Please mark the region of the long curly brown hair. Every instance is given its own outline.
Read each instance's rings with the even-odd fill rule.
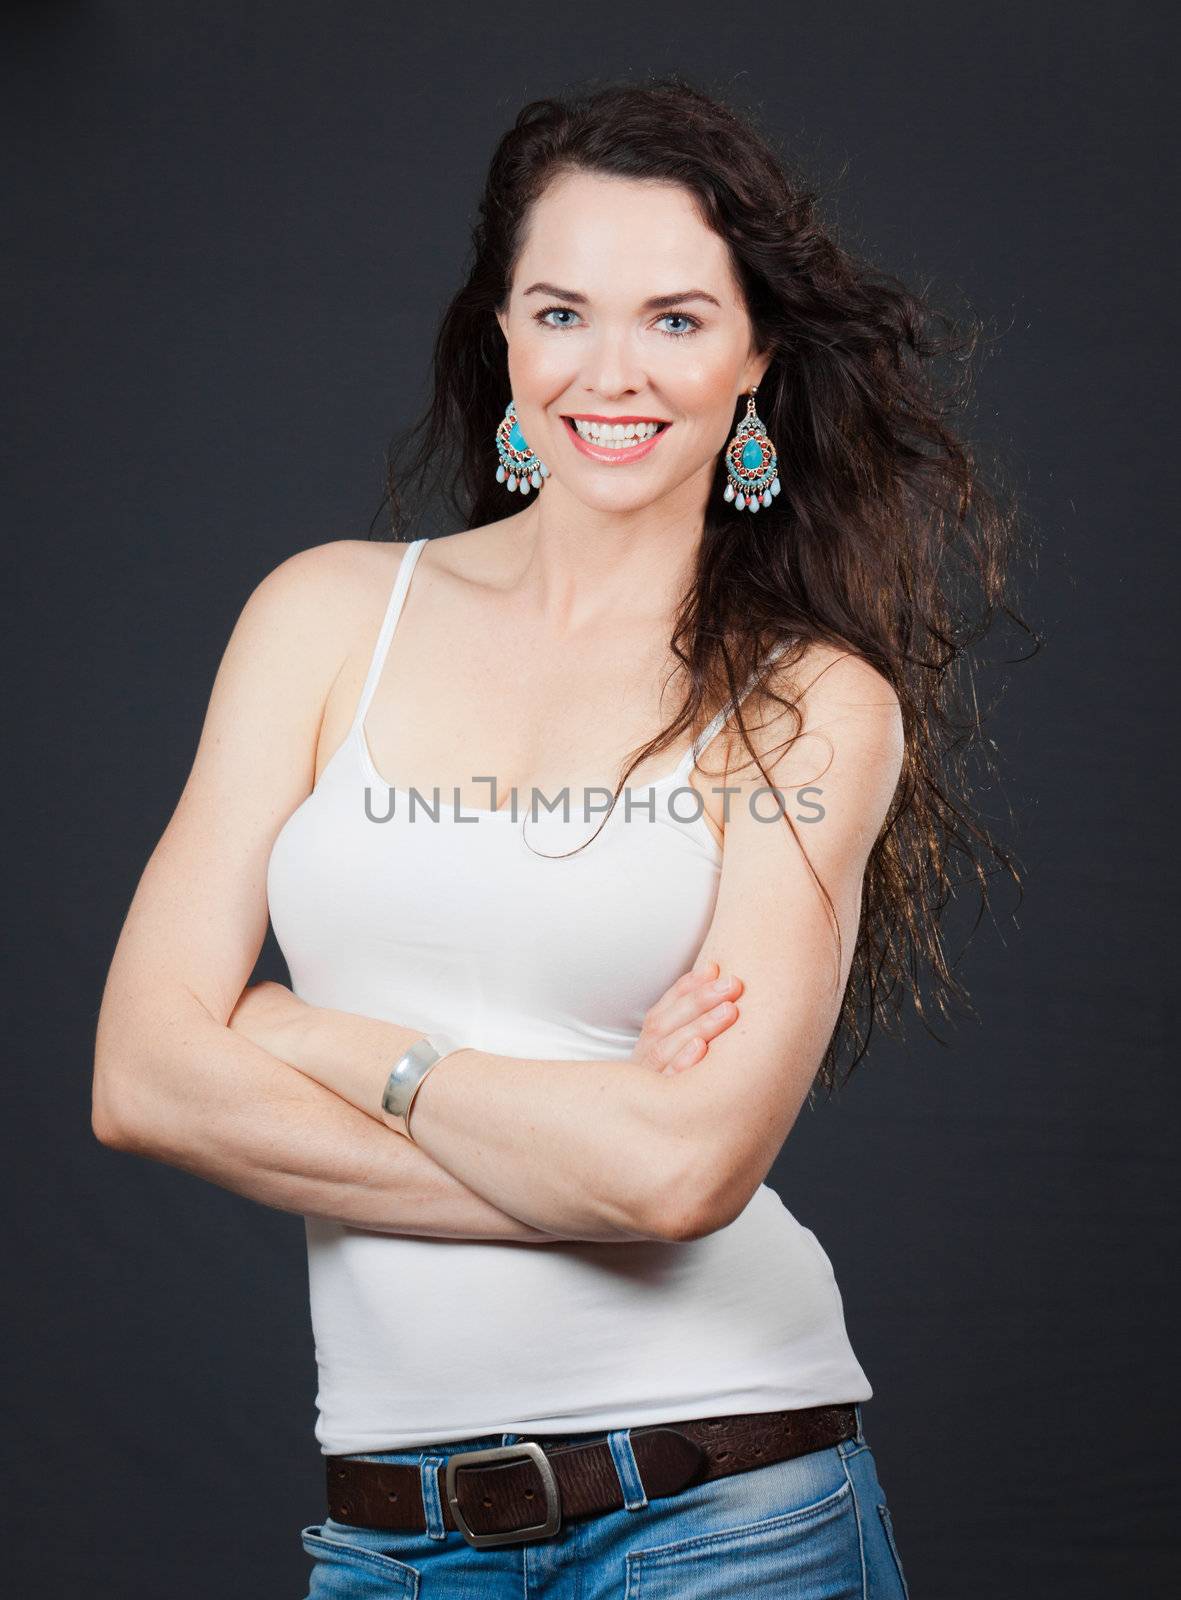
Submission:
[[[754,119],[673,74],[639,83],[610,84],[526,104],[493,153],[474,231],[468,278],[448,304],[435,340],[433,396],[423,416],[390,450],[385,496],[396,541],[434,495],[466,529],[489,525],[521,508],[494,478],[493,436],[510,396],[505,342],[494,315],[506,305],[530,207],[558,174],[575,171],[677,183],[695,194],[705,221],[728,243],[760,350],[775,352],[758,390],[758,409],[783,463],[781,493],[755,517],[737,512],[722,499],[727,476],[720,453],[692,582],[677,612],[670,648],[690,684],[677,718],[628,760],[615,799],[634,767],[755,685],[750,705],[771,699],[799,719],[798,704],[770,686],[766,656],[772,643],[792,640],[774,670],[779,688],[811,643],[859,655],[890,682],[901,705],[907,751],[895,798],[865,867],[860,927],[840,1015],[815,1081],[832,1095],[865,1055],[874,1023],[901,1037],[904,994],[931,1032],[923,975],[933,974],[932,1005],[948,1019],[953,996],[976,1015],[944,949],[941,919],[960,882],[953,858],[961,856],[987,910],[990,876],[1000,865],[1022,894],[1016,859],[995,840],[970,802],[972,755],[995,777],[992,741],[986,738],[969,654],[1002,613],[1040,647],[1041,640],[1015,610],[1008,592],[1021,529],[1011,496],[986,487],[975,454],[950,424],[968,402],[971,360],[984,329],[975,317],[956,320],[843,246],[817,213],[819,194],[796,173]],[[738,704],[735,723],[747,750],[772,788]],[[402,487],[419,484],[418,505],[407,511]]]

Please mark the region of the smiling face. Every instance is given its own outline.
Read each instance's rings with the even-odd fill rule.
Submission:
[[[703,505],[716,465],[737,420],[737,399],[760,381],[771,357],[753,350],[753,330],[724,240],[703,223],[692,194],[680,185],[578,172],[554,180],[533,207],[505,309],[497,315],[508,345],[509,378],[521,431],[561,488],[596,509],[620,511],[639,509],[697,481]]]

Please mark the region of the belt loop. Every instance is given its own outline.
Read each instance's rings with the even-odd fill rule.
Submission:
[[[856,1419],[856,1427],[855,1442],[863,1446],[866,1442],[863,1430],[863,1426],[862,1413],[860,1404],[855,1403],[854,1407]]]
[[[422,1497],[426,1526],[425,1531],[433,1538],[444,1540],[447,1531],[444,1523],[441,1498],[439,1488],[438,1470],[445,1458],[440,1456],[424,1455],[420,1458],[420,1476]]]
[[[631,1442],[631,1428],[608,1432],[608,1442],[624,1498],[625,1508],[630,1511],[641,1510],[649,1504]]]

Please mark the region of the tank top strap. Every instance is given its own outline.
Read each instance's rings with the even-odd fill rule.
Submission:
[[[354,731],[362,725],[381,674],[392,637],[402,609],[412,573],[423,548],[429,540],[425,537],[408,544],[401,559],[374,648],[351,727]]]
[[[701,732],[682,759],[681,770],[685,775],[696,765],[704,751],[722,729],[736,707],[736,702],[732,702],[720,709]],[[769,665],[782,655],[791,642],[791,635],[777,642],[768,654],[765,662]],[[757,669],[748,680],[739,698],[739,702],[744,701],[759,677]]]

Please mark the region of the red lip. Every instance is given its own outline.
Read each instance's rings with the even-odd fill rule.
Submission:
[[[613,466],[617,466],[635,462],[648,454],[668,430],[668,424],[660,428],[655,434],[631,447],[617,448],[597,446],[581,437],[568,416],[563,418],[568,434],[576,449],[594,461]],[[659,419],[638,417],[634,418],[580,417],[579,420],[589,420],[606,422],[655,421]]]

